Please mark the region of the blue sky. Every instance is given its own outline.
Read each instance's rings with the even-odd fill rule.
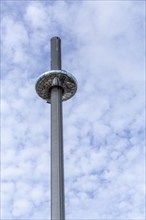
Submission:
[[[78,90],[74,98],[63,103],[64,132],[65,193],[66,220],[145,220],[145,188],[144,111],[144,91],[145,53],[144,49],[145,41],[144,21],[145,21],[144,1],[23,1],[1,1],[1,89],[1,113],[2,117],[1,128],[1,220],[20,220],[50,220],[50,105],[36,95],[35,88],[35,83],[38,76],[44,72],[50,70],[50,37],[58,35],[62,40],[62,68],[75,76],[78,82]]]

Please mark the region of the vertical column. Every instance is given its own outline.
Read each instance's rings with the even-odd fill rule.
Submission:
[[[65,218],[64,197],[64,168],[63,149],[63,132],[62,111],[62,90],[57,79],[56,79],[51,89],[51,220],[64,220]],[[61,69],[61,42],[59,38],[55,37],[51,39],[51,69],[53,70],[57,70]]]
[[[61,70],[61,41],[59,37],[55,37],[51,38],[51,70]]]

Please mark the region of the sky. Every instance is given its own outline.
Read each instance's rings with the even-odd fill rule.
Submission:
[[[40,74],[50,70],[50,37],[59,36],[62,41],[62,69],[74,75],[78,83],[78,90],[73,98],[63,103],[64,149],[65,191],[66,220],[145,220],[145,127],[144,119],[145,99],[145,32],[145,1],[96,1],[31,1],[1,0],[1,192],[1,220],[50,220],[50,104],[48,104],[36,94],[35,83]]]

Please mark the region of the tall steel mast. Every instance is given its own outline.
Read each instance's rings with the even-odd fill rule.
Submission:
[[[72,97],[75,93],[77,89],[77,84],[76,80],[72,75],[65,71],[61,70],[61,39],[58,37],[53,37],[51,40],[51,71],[46,72],[41,75],[38,79],[36,83],[36,91],[39,96],[44,99],[51,104],[51,220],[65,220],[65,213],[64,190],[64,175],[63,142],[63,134],[62,105],[62,101],[67,100]]]

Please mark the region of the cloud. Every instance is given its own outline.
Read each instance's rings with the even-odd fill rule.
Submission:
[[[145,174],[144,141],[144,58],[144,1],[73,1],[69,2],[63,1],[13,1],[2,1],[2,49],[1,64],[2,74],[1,83],[2,87],[1,104],[2,119],[1,178],[2,211],[1,218],[6,219],[50,219],[50,106],[38,97],[35,91],[35,83],[39,74],[49,69],[50,37],[58,35],[62,40],[62,68],[70,72],[78,79],[78,90],[76,96],[63,104],[64,137],[65,192],[66,214],[66,220],[108,219],[128,219],[143,220],[145,216],[144,178]]]
[[[21,216],[25,216],[27,212],[27,214],[28,216],[31,212],[32,208],[32,204],[26,199],[19,199],[15,201],[14,204],[13,210],[12,214],[17,217]]]

